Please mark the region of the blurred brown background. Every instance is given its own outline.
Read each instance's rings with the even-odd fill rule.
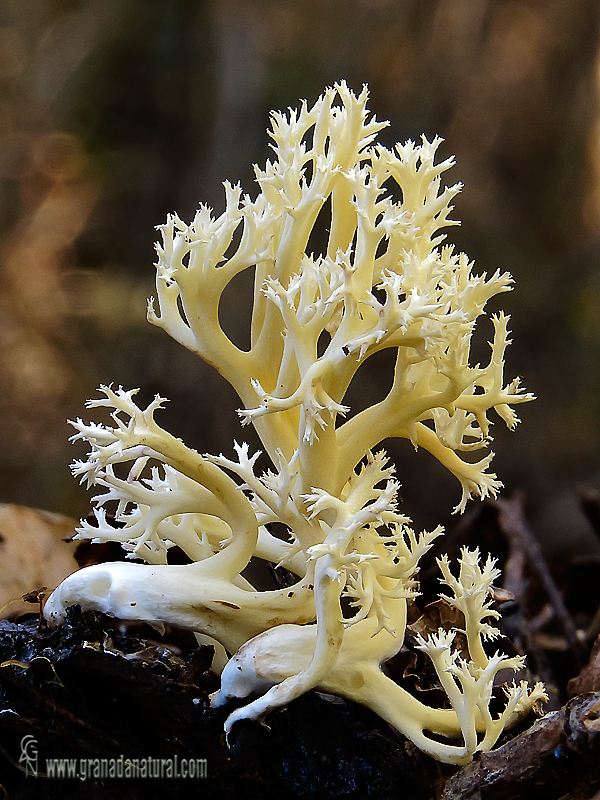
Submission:
[[[83,452],[69,445],[66,419],[88,414],[82,406],[100,382],[142,387],[144,400],[158,392],[172,400],[158,420],[201,452],[230,452],[232,439],[241,437],[234,394],[210,369],[145,321],[145,298],[153,292],[154,228],[172,210],[189,220],[200,200],[221,208],[222,180],[240,181],[252,193],[252,164],[268,158],[268,110],[315,100],[325,86],[344,77],[356,91],[369,83],[372,112],[392,123],[382,138],[388,144],[425,135],[443,135],[442,157],[455,152],[458,162],[448,179],[466,184],[455,208],[463,227],[449,231],[450,239],[476,261],[478,271],[511,270],[517,289],[500,300],[511,315],[514,344],[508,352],[507,377],[520,374],[539,401],[520,408],[523,424],[509,435],[497,424],[495,469],[509,490],[524,489],[534,529],[555,552],[567,547],[581,552],[599,549],[577,502],[582,487],[600,487],[600,5],[597,0],[120,0],[2,0],[0,20],[0,499],[78,516],[87,514],[90,496],[70,477],[67,464]],[[459,488],[425,453],[415,455],[404,442],[392,445],[407,511],[419,526],[447,522]],[[239,292],[232,291],[224,325],[236,325]]]

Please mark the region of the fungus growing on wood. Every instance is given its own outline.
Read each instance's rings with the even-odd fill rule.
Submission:
[[[443,761],[460,764],[493,747],[503,729],[522,717],[544,693],[541,684],[507,686],[505,709],[495,718],[488,708],[498,670],[521,668],[522,658],[487,653],[482,643],[498,636],[489,594],[498,572],[489,558],[482,566],[478,552],[463,551],[456,577],[446,557],[439,560],[443,583],[452,591],[448,601],[463,613],[466,650],[457,649],[455,632],[441,630],[416,644],[431,659],[450,704],[444,710],[423,704],[385,675],[380,666],[399,651],[405,639],[407,600],[416,594],[419,561],[443,529],[416,534],[396,503],[399,484],[380,442],[398,436],[429,452],[459,480],[462,494],[455,510],[462,511],[470,497],[495,496],[501,484],[488,470],[491,410],[512,429],[518,420],[512,406],[534,398],[503,376],[508,318],[502,312],[492,317],[494,335],[487,364],[469,364],[474,327],[490,298],[511,288],[510,274],[476,275],[467,256],[446,243],[441,230],[457,223],[450,219],[452,199],[462,187],[441,184],[453,160],[435,161],[440,138],[386,148],[375,141],[384,124],[368,114],[366,87],[358,97],[343,82],[327,90],[313,106],[272,114],[273,161],[256,170],[256,199],[225,183],[226,208],[219,217],[202,205],[189,226],[173,214],[160,229],[155,298],[148,302],[148,319],[220,371],[241,397],[241,424],[254,424],[272,467],[260,475],[247,445],[235,443],[235,457],[201,455],[161,428],[154,418],[164,401],[158,396],[145,409],[135,404],[135,392],[106,386],[88,408],[110,408],[111,424],[74,422],[74,437],[91,445],[87,459],[73,464],[73,474],[105,491],[95,497],[96,526],[83,521],[77,535],[97,542],[120,541],[131,557],[148,563],[104,563],[75,572],[56,589],[44,608],[49,623],[59,624],[72,603],[127,619],[184,626],[217,645],[224,668],[214,706],[235,697],[249,700],[227,718],[227,732],[236,720],[257,719],[315,687],[368,705],[426,752]],[[354,414],[344,399],[353,376],[370,357],[386,348],[395,351],[395,378],[385,399]],[[224,289],[242,271],[254,269],[250,348],[242,351],[219,325],[219,306]],[[260,591],[242,573],[254,556],[284,566],[297,578],[293,587]],[[320,255],[307,251],[311,232],[325,204],[331,216],[326,247]],[[168,549],[177,544],[193,562],[185,565],[167,564]],[[107,507],[121,526],[108,523]]]

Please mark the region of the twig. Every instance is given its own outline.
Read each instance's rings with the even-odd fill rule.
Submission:
[[[575,659],[578,670],[582,667],[584,650],[584,646],[577,635],[576,628],[555,582],[537,541],[525,521],[523,511],[523,500],[521,496],[517,496],[512,499],[498,499],[492,502],[498,510],[499,524],[511,543],[513,542],[526,553],[528,563],[541,582],[561,626],[566,639]]]

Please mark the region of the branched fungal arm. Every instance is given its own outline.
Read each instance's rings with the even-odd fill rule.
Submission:
[[[230,716],[227,729],[239,718],[258,718],[316,685],[369,705],[430,754],[458,764],[493,745],[502,729],[528,710],[542,689],[509,688],[504,713],[493,719],[489,711],[493,679],[500,668],[518,668],[517,660],[486,653],[483,642],[496,631],[484,620],[495,617],[487,596],[496,571],[489,562],[480,569],[478,555],[464,552],[456,579],[446,559],[440,561],[443,580],[453,594],[449,601],[464,613],[468,654],[456,651],[454,633],[441,631],[418,644],[432,659],[452,708],[427,708],[386,677],[379,667],[402,647],[408,598],[416,593],[419,561],[442,529],[416,535],[397,506],[398,481],[379,444],[388,437],[404,437],[442,462],[462,484],[461,511],[470,497],[494,495],[501,484],[487,469],[492,455],[471,456],[489,445],[492,409],[511,429],[518,422],[512,406],[532,399],[515,380],[506,383],[503,375],[508,318],[501,313],[492,318],[494,332],[488,364],[470,364],[470,346],[476,323],[490,298],[512,288],[509,274],[476,275],[468,258],[444,243],[443,229],[454,224],[451,204],[461,185],[443,186],[442,178],[454,160],[435,161],[440,138],[386,148],[375,141],[384,125],[368,113],[366,88],[357,96],[342,82],[326,91],[314,105],[272,115],[273,160],[255,170],[258,193],[254,199],[226,182],[224,212],[216,217],[203,205],[189,225],[173,214],[160,229],[155,297],[148,302],[148,319],[220,371],[241,397],[240,422],[254,425],[273,466],[261,475],[247,446],[235,444],[235,457],[199,455],[159,427],[153,417],[164,401],[158,397],[144,409],[135,403],[134,392],[104,386],[89,408],[108,407],[112,420],[109,424],[74,422],[75,439],[89,443],[88,459],[74,463],[73,473],[102,491],[95,498],[96,526],[83,521],[77,535],[97,541],[118,541],[143,564],[103,564],[76,572],[55,590],[44,610],[49,621],[59,623],[74,602],[125,618],[184,625],[224,646],[232,656],[214,703],[260,693]],[[364,363],[383,348],[396,352],[393,386],[381,402],[354,415],[345,400],[349,385]],[[255,271],[249,350],[239,349],[220,326],[219,307],[225,287],[243,270]],[[285,590],[259,591],[242,573],[253,557],[284,565],[298,580]],[[310,234],[322,213],[329,217],[327,242],[319,254],[310,250]],[[178,567],[167,562],[172,546],[181,548],[192,563]]]

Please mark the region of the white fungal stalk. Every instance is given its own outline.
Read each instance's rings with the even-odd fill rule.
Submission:
[[[183,625],[221,644],[231,656],[214,703],[261,694],[229,715],[227,731],[237,719],[258,718],[315,686],[369,705],[430,754],[447,762],[464,763],[477,751],[491,748],[503,728],[528,711],[543,689],[508,688],[505,713],[493,719],[488,709],[494,677],[500,668],[519,668],[521,660],[487,655],[482,642],[498,634],[486,620],[498,616],[490,607],[489,590],[497,572],[490,561],[480,569],[478,554],[464,551],[457,579],[445,558],[439,560],[444,582],[454,595],[448,600],[463,612],[469,655],[454,650],[454,633],[441,631],[418,644],[431,658],[453,707],[428,708],[386,677],[379,667],[402,647],[408,598],[414,595],[419,561],[442,529],[416,535],[397,506],[395,471],[378,445],[390,436],[404,438],[434,455],[459,481],[463,494],[455,510],[462,511],[469,497],[495,495],[501,484],[488,470],[491,453],[474,460],[472,453],[489,446],[492,409],[511,429],[518,421],[512,407],[533,397],[503,375],[508,319],[502,312],[493,318],[494,335],[487,364],[470,365],[469,354],[475,324],[490,297],[512,288],[509,274],[475,275],[469,258],[443,243],[458,185],[444,187],[442,177],[454,160],[434,161],[441,139],[386,148],[374,141],[384,125],[366,112],[367,89],[356,97],[343,82],[325,91],[313,107],[272,114],[273,161],[256,170],[257,198],[225,183],[226,209],[217,218],[203,205],[189,226],[173,214],[160,229],[155,299],[150,299],[147,318],[220,371],[241,397],[240,421],[254,424],[273,466],[261,476],[246,445],[235,445],[236,459],[198,454],[162,429],[153,418],[163,401],[158,397],[145,409],[135,404],[134,392],[104,386],[89,408],[109,407],[111,424],[75,422],[75,439],[90,443],[88,458],[73,465],[76,476],[105,490],[95,498],[96,527],[83,522],[78,537],[118,542],[147,564],[102,564],[76,572],[55,590],[44,609],[47,620],[58,625],[72,603],[135,620]],[[228,283],[246,269],[254,269],[250,349],[237,348],[219,325],[219,302]],[[344,399],[351,380],[369,358],[385,348],[396,352],[393,385],[382,401],[353,415]],[[286,566],[297,581],[285,589],[260,591],[241,574],[253,556]],[[309,236],[322,210],[330,216],[327,245],[319,255],[308,251]],[[169,565],[167,555],[176,544],[192,559],[189,565]],[[107,507],[119,525],[108,523]]]

